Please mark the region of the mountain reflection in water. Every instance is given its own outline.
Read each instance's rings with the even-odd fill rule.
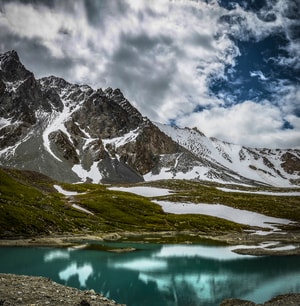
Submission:
[[[0,248],[1,259],[0,272],[22,274],[46,276],[60,283],[83,289],[93,289],[120,303],[125,303],[129,306],[168,306],[203,305],[212,306],[219,305],[222,300],[229,297],[248,299],[258,302],[263,302],[278,294],[292,292],[300,292],[300,260],[298,256],[282,257],[259,257],[238,255],[232,252],[230,247],[216,247],[200,245],[161,245],[139,244],[108,244],[112,247],[135,247],[138,251],[126,253],[113,253],[101,251],[46,248]]]

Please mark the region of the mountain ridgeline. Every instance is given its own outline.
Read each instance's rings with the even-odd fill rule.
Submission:
[[[13,50],[0,55],[0,166],[37,171],[58,180],[68,182],[116,183],[134,183],[146,180],[177,179],[207,180],[228,183],[256,185],[289,186],[300,184],[300,149],[254,149],[228,143],[212,138],[208,138],[196,129],[180,129],[152,122],[131,105],[119,89],[93,89],[87,85],[70,84],[63,79],[53,76],[37,79],[32,72],[28,71],[20,61],[18,54]]]

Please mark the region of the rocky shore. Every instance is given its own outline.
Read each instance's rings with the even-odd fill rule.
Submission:
[[[255,304],[254,302],[236,299],[229,299],[222,302],[220,306],[299,306],[300,304],[300,294],[286,294],[284,295],[280,295],[268,301],[263,304]]]
[[[9,274],[0,274],[0,306],[13,306],[17,305],[24,306],[40,306],[44,305],[55,306],[67,305],[78,306],[127,306],[123,304],[118,304],[114,301],[106,298],[92,290],[87,290],[83,291],[56,283],[48,278]],[[254,302],[236,299],[228,299],[223,301],[219,306],[285,306],[300,305],[300,294],[287,294],[283,295],[280,295],[263,304],[255,304]]]
[[[122,306],[114,301],[108,299],[97,293],[93,290],[89,290],[83,291],[73,288],[58,284],[47,278],[8,274],[0,274],[0,306],[13,306],[17,305],[24,306],[39,306],[43,305],[56,306],[68,305],[77,306],[115,306],[117,305]]]

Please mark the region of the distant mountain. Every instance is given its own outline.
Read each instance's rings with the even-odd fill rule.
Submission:
[[[193,129],[186,128],[182,129],[156,123],[161,130],[179,144],[198,157],[214,165],[220,170],[218,173],[212,173],[210,168],[204,163],[199,168],[195,167],[192,172],[195,178],[203,178],[204,177],[222,182],[232,182],[235,180],[223,176],[227,174],[242,182],[241,177],[273,186],[281,186],[300,185],[300,149],[283,149],[251,148],[222,141],[215,138],[208,138],[201,132],[195,128]],[[198,171],[199,176],[195,175]]]
[[[255,185],[260,184],[287,186],[300,184],[300,150],[296,149],[285,150],[253,149],[226,143],[216,139],[210,139],[196,129],[180,129],[153,123],[130,104],[119,89],[93,89],[87,85],[71,84],[60,78],[52,76],[36,80],[33,73],[24,68],[15,50],[0,55],[0,165],[15,168],[37,171],[58,180],[69,182],[87,181],[95,183],[127,183],[168,178],[206,180],[230,183]]]

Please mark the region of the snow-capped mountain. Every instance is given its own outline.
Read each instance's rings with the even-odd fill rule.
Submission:
[[[187,128],[181,129],[157,123],[156,124],[161,130],[179,144],[197,156],[202,158],[224,169],[225,174],[229,169],[240,176],[247,178],[254,181],[259,182],[273,186],[282,186],[299,185],[300,181],[300,149],[269,149],[265,148],[261,149],[254,148],[250,148],[222,141],[215,138],[209,138],[195,128],[191,129]],[[206,176],[210,169],[206,169],[202,166],[202,171]]]
[[[180,129],[153,123],[130,104],[119,89],[93,89],[86,85],[71,84],[60,78],[52,76],[36,80],[33,74],[24,67],[15,51],[10,51],[0,55],[0,165],[5,166],[38,171],[58,180],[70,182],[87,181],[98,183],[125,182],[135,182],[168,178],[208,180],[222,182],[287,186],[299,184],[300,164],[300,150],[265,150],[252,149],[230,144],[214,139],[210,139],[197,130]]]

